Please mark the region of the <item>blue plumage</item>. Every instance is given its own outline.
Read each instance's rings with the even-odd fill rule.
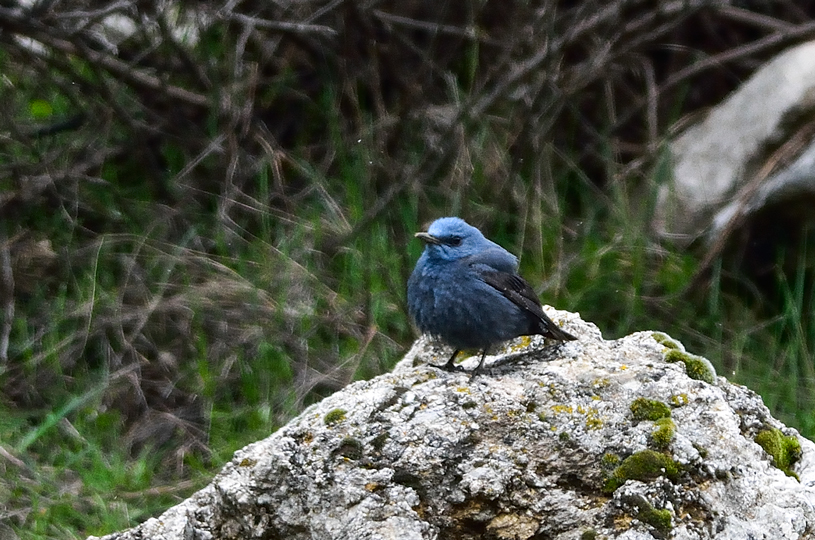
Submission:
[[[518,262],[517,258],[497,244],[485,238],[479,230],[458,217],[445,217],[433,222],[426,233],[420,232],[415,235],[427,244],[409,280],[407,293],[409,313],[422,333],[435,335],[456,349],[444,368],[450,370],[461,369],[452,364],[459,349],[483,349],[481,361],[473,374],[480,370],[489,347],[517,336],[538,334],[558,340],[573,340],[577,338],[557,327],[545,314],[532,288],[517,274]]]

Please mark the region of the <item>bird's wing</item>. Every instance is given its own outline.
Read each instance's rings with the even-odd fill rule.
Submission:
[[[574,340],[578,338],[561,329],[544,313],[542,306],[533,289],[522,277],[517,274],[486,269],[479,264],[479,273],[483,281],[497,290],[505,297],[540,321],[542,334],[547,337],[560,340]]]
[[[475,268],[484,268],[488,267],[487,270],[492,270],[512,274],[516,273],[518,266],[518,259],[512,254],[494,243],[487,241],[492,245],[466,258],[466,263]]]

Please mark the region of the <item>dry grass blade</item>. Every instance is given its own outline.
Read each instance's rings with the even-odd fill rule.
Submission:
[[[4,232],[0,232],[0,304],[2,304],[3,317],[3,321],[0,327],[0,364],[5,364],[8,360],[8,353],[9,341],[12,325],[14,318],[14,278],[11,266],[10,246],[9,241]]]

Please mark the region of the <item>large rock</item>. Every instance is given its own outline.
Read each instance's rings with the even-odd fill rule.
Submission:
[[[709,232],[709,238],[716,238],[735,212],[749,214],[769,204],[781,204],[798,201],[802,193],[815,198],[815,169],[804,170],[811,160],[805,157],[803,163],[790,159],[789,153],[801,155],[806,146],[793,138],[801,126],[810,123],[815,109],[815,40],[787,50],[759,69],[721,104],[712,109],[702,121],[686,130],[670,144],[673,167],[673,181],[661,189],[655,222],[656,229],[663,235],[681,239],[691,240]],[[780,167],[777,174],[764,178],[764,170],[768,164]],[[789,141],[792,143],[780,155],[775,152]]]
[[[270,437],[239,450],[210,485],[179,505],[129,531],[108,535],[106,539],[420,539],[586,539],[590,538],[777,539],[815,538],[815,445],[773,418],[756,393],[716,376],[707,361],[684,352],[681,345],[660,333],[640,332],[612,342],[604,340],[596,327],[573,314],[547,309],[554,320],[579,337],[579,341],[545,346],[538,338],[517,339],[504,356],[488,358],[490,372],[470,380],[469,374],[443,372],[427,364],[445,362],[445,352],[420,339],[392,373],[354,384],[311,407]],[[464,363],[473,368],[476,357]]]

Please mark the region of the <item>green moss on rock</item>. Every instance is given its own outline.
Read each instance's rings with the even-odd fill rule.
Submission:
[[[687,405],[689,401],[688,397],[686,393],[681,393],[679,394],[672,395],[670,400],[672,405],[676,407]]]
[[[685,365],[686,373],[689,377],[706,382],[710,384],[714,384],[716,375],[714,368],[707,359],[675,349],[671,349],[665,353],[665,360],[668,362],[680,362]]]
[[[590,529],[583,532],[580,537],[580,540],[594,540],[597,538],[597,534],[595,530],[591,529]]]
[[[665,449],[669,446],[675,435],[676,426],[671,418],[661,418],[655,422],[655,428],[651,435],[651,440],[654,446],[659,449]]]
[[[666,334],[662,332],[652,332],[651,337],[656,341],[663,346],[667,348],[680,350],[681,348],[680,344],[672,338]]]
[[[672,481],[677,481],[680,473],[680,466],[670,456],[650,449],[646,449],[635,453],[625,459],[613,472],[603,485],[604,492],[610,493],[630,479],[642,481],[648,481],[664,475]]]
[[[666,404],[660,401],[640,397],[634,400],[631,404],[629,408],[633,416],[637,420],[649,420],[654,421],[661,418],[670,417],[671,413],[670,407]]]
[[[797,438],[793,436],[786,436],[779,430],[775,428],[770,428],[762,431],[753,439],[773,458],[775,466],[789,476],[798,478],[797,474],[792,471],[792,467],[801,456],[801,447]]]
[[[614,468],[620,464],[620,458],[616,454],[610,453],[606,453],[602,456],[601,461],[602,465],[610,469]]]
[[[526,406],[526,412],[528,413],[532,413],[536,411],[537,405],[535,402],[531,401],[526,403],[525,408]]]
[[[371,446],[377,451],[381,451],[389,437],[389,432],[383,432],[376,436],[371,442]]]
[[[641,508],[636,517],[641,521],[653,527],[658,531],[666,535],[672,528],[672,516],[670,511],[666,509],[656,509],[652,507],[647,508]]]
[[[346,410],[339,408],[330,411],[325,415],[324,420],[325,425],[331,426],[343,421],[346,417]]]
[[[337,453],[351,460],[359,460],[363,455],[363,444],[357,439],[350,437],[346,437],[341,441],[337,451]]]

